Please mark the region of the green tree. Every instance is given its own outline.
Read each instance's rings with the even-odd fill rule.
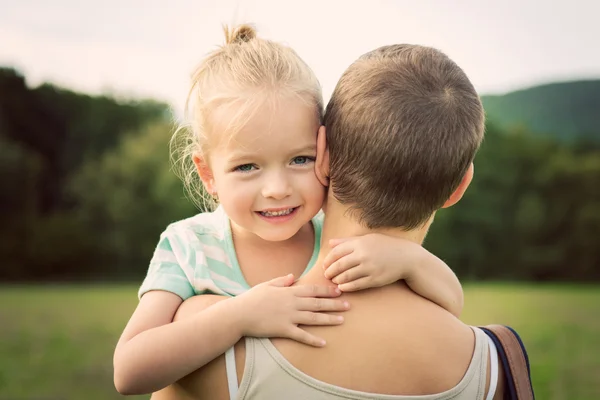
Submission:
[[[170,169],[168,143],[172,127],[168,124],[161,123],[148,126],[136,134],[126,135],[114,152],[107,152],[100,159],[87,163],[73,179],[71,189],[79,205],[78,214],[83,224],[89,228],[89,233],[95,237],[97,247],[96,252],[104,265],[100,268],[108,274],[117,275],[133,275],[137,277],[147,269],[148,263],[161,233],[171,222],[194,215],[197,211],[189,200],[185,198],[182,185]]]

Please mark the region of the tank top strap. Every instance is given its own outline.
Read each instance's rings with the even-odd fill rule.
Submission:
[[[239,388],[238,383],[236,363],[235,354],[235,347],[233,346],[226,351],[225,355],[225,359],[227,380],[229,392],[229,396],[230,400],[234,400],[237,396],[237,393]]]

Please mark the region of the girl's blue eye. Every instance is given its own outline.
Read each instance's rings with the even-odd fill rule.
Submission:
[[[256,168],[254,164],[244,164],[239,166],[234,169],[235,171],[244,172],[249,172]]]
[[[303,156],[297,156],[299,157],[295,157],[292,161],[292,164],[297,165],[303,165],[308,163],[312,161],[314,161],[314,159],[313,157]]]

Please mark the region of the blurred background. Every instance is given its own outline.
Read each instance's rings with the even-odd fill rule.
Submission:
[[[598,50],[600,3],[580,0],[554,2],[410,1],[203,1],[107,0],[100,2],[65,0],[0,0],[0,309],[0,399],[120,399],[112,384],[112,355],[116,340],[137,303],[136,290],[143,279],[160,233],[171,222],[200,212],[185,198],[182,186],[169,167],[168,142],[175,123],[181,119],[191,71],[206,53],[224,42],[221,23],[254,22],[260,36],[289,44],[309,63],[321,81],[326,101],[343,70],[360,55],[379,46],[394,43],[415,43],[441,48],[467,72],[483,99],[488,118],[486,138],[475,162],[475,181],[457,206],[439,212],[425,246],[451,265],[466,289],[463,320],[469,324],[505,323],[517,328],[529,350],[535,391],[539,399],[600,399],[600,103],[600,54]]]

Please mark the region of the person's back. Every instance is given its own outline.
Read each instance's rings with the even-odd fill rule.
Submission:
[[[324,327],[309,327],[310,331],[320,335],[327,340],[327,347],[314,350],[285,339],[273,339],[273,344],[292,365],[314,378],[341,387],[360,391],[384,394],[424,395],[443,392],[457,385],[463,377],[471,362],[475,345],[474,331],[445,310],[431,302],[417,295],[402,284],[398,284],[343,295],[351,304],[351,312],[345,313],[344,323],[335,329]],[[301,283],[322,283],[315,274],[310,274]]]
[[[273,399],[283,395],[288,399],[401,399],[405,396],[427,396],[426,400],[475,400],[487,398],[491,367],[487,340],[484,333],[464,324],[442,308],[416,294],[402,284],[398,284],[342,295],[353,307],[346,313],[344,324],[337,327],[310,327],[311,332],[320,334],[327,340],[327,346],[317,349],[286,339],[266,339],[248,338],[235,346],[236,373],[227,377],[225,356],[221,356],[206,366],[156,395],[152,399],[229,399],[233,383],[239,385],[238,399]],[[297,283],[323,283],[316,269]],[[500,382],[493,399],[500,399],[502,386]],[[229,368],[234,364],[229,358]]]

